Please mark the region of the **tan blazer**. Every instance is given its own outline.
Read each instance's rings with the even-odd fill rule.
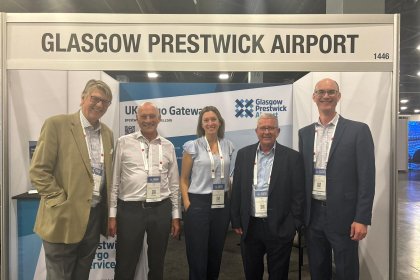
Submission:
[[[43,240],[54,243],[78,243],[84,236],[89,218],[94,182],[87,148],[78,112],[74,114],[54,116],[46,120],[43,126],[31,164],[30,171],[30,178],[32,183],[37,189],[41,197],[40,203],[35,223],[34,230]],[[105,125],[101,123],[101,132],[104,151],[104,166],[106,181],[102,194],[102,210],[101,233],[107,236],[108,205],[112,176],[112,163],[113,141],[112,131]]]

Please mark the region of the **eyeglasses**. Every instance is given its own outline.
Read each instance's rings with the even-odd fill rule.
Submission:
[[[96,105],[97,103],[102,102],[103,106],[108,107],[111,103],[111,101],[101,98],[100,97],[91,95],[90,98],[91,102]]]
[[[257,129],[263,132],[268,131],[268,132],[272,132],[277,129],[279,128],[276,127],[258,127]]]
[[[339,91],[335,90],[316,90],[315,93],[319,96],[324,96],[325,94],[326,92],[328,96],[332,96],[336,94]]]

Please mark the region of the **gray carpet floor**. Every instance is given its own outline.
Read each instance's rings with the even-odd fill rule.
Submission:
[[[230,230],[227,235],[223,255],[221,269],[219,279],[222,280],[241,280],[245,279],[244,276],[239,244],[239,237],[234,232]],[[181,236],[181,240],[170,239],[169,242],[165,262],[165,279],[170,280],[184,280],[188,279],[188,266],[185,247],[184,236]],[[298,249],[293,247],[289,269],[289,279],[293,280],[295,279],[299,279],[298,254]],[[310,279],[307,262],[306,249],[304,249],[304,260],[302,270],[302,279]],[[264,275],[264,279],[268,279],[267,270]]]

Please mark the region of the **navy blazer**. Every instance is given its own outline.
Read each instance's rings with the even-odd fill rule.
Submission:
[[[375,168],[374,145],[371,133],[369,128],[366,124],[346,119],[340,116],[332,143],[329,156],[326,170],[327,208],[327,224],[328,230],[336,232],[348,233],[353,221],[367,225],[371,224],[373,202],[375,190]],[[310,224],[314,166],[313,161],[313,152],[315,129],[315,123],[314,123],[299,130],[299,150],[303,157],[305,169],[305,188],[306,192],[305,215],[305,226]]]
[[[304,189],[304,172],[302,159],[298,152],[282,145],[276,142],[275,152],[268,194],[267,216],[269,228],[271,232],[281,238],[293,238],[297,229],[303,225]],[[232,228],[242,228],[243,232],[242,238],[245,238],[247,233],[251,211],[253,181],[254,163],[258,143],[243,148],[238,151],[235,163],[232,192],[231,205],[231,216]]]

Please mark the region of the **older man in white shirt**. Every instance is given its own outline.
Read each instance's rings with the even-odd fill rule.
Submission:
[[[156,105],[150,102],[146,102],[137,107],[137,120],[141,131],[120,137],[117,143],[115,155],[110,206],[109,229],[111,237],[117,234],[115,279],[134,279],[136,268],[143,245],[144,234],[147,233],[148,254],[148,262],[149,266],[148,279],[156,280],[163,279],[164,260],[168,241],[169,233],[176,239],[180,231],[180,210],[179,175],[174,146],[171,142],[158,134],[157,127],[160,121],[160,113]]]

